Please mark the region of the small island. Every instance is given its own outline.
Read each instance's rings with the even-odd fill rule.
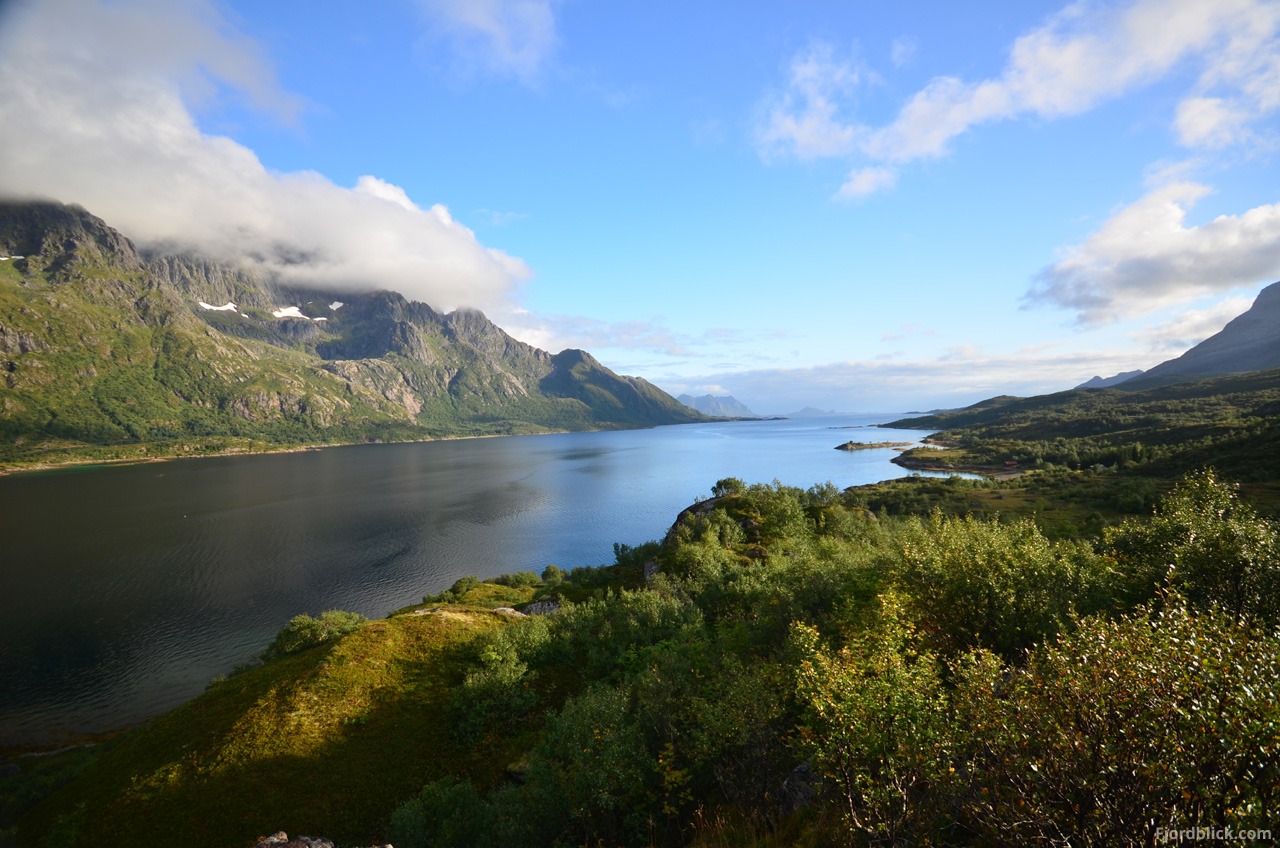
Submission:
[[[866,442],[849,441],[835,447],[836,450],[852,451],[882,448],[890,448],[899,450],[903,450],[913,446],[915,442],[891,441],[866,443]]]

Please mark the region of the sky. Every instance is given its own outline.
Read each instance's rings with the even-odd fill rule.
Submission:
[[[1026,395],[1067,389],[1093,376],[1153,366],[1216,332],[1280,274],[1280,3],[1257,0],[1118,0],[1114,2],[710,2],[599,0],[10,0],[0,3],[0,195],[78,202],[149,250],[193,250],[320,287],[392,289],[443,310],[478,307],[513,336],[549,350],[583,347],[617,372],[642,376],[671,393],[730,394],[765,415],[813,407],[866,413],[952,407],[1000,394]]]

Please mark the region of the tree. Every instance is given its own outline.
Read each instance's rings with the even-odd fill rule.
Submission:
[[[1189,473],[1162,503],[1151,521],[1130,521],[1106,534],[1106,542],[1127,578],[1129,594],[1138,601],[1150,596],[1158,586],[1166,583],[1182,592],[1194,604],[1219,606],[1232,616],[1255,616],[1274,621],[1280,611],[1280,541],[1274,524],[1258,516],[1248,504],[1240,500],[1236,486],[1220,481],[1212,469]]]

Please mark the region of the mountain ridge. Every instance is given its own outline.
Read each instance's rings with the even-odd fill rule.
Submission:
[[[1227,323],[1219,332],[1200,342],[1176,358],[1165,361],[1120,385],[1124,390],[1138,390],[1221,375],[1280,369],[1280,281],[1264,287],[1258,294],[1250,308]]]
[[[45,202],[0,201],[0,305],[0,465],[111,448],[128,456],[199,453],[319,443],[423,439],[450,436],[625,428],[706,420],[646,381],[615,374],[585,352],[568,350],[553,355],[511,337],[478,310],[462,308],[448,314],[390,291],[359,291],[281,284],[260,274],[197,256],[140,253],[128,239],[82,207]]]

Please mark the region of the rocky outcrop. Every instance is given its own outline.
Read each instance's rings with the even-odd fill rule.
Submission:
[[[523,609],[524,615],[545,615],[552,614],[559,611],[560,607],[559,601],[555,600],[543,600],[528,604]]]
[[[87,263],[111,265],[128,272],[142,271],[143,263],[131,241],[79,206],[52,203],[0,202],[0,255],[19,258],[9,259],[29,271],[42,270],[60,278],[78,264]]]
[[[286,832],[280,831],[270,836],[260,836],[252,848],[335,848],[335,844],[330,840],[320,837],[299,836],[293,839],[289,838]],[[389,844],[369,846],[371,848],[394,848]]]

